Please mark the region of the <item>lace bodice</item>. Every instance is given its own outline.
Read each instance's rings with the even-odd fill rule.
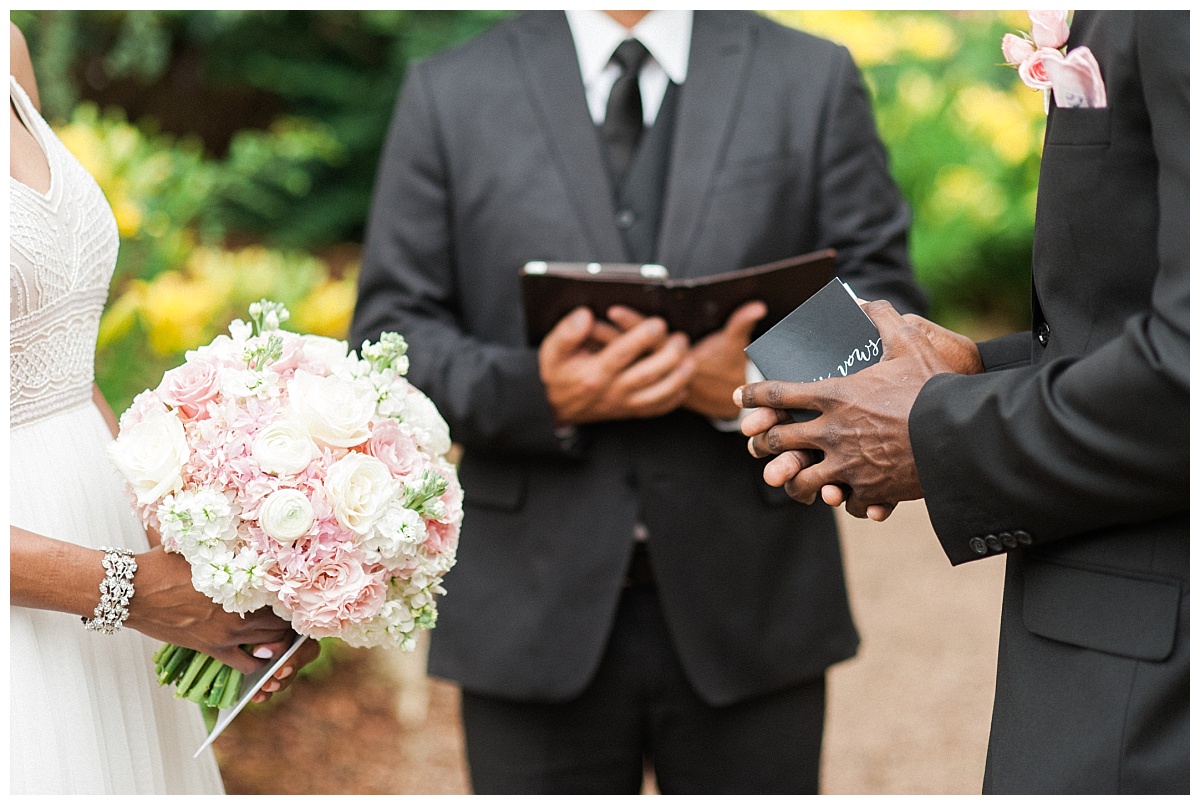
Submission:
[[[110,206],[94,179],[61,143],[15,79],[10,74],[10,96],[23,122],[42,148],[50,169],[50,187],[44,195],[10,177],[10,427],[15,428],[90,399],[99,321],[115,265],[118,248],[117,230]]]

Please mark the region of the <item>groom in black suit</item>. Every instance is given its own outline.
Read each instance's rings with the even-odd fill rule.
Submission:
[[[811,384],[754,384],[739,391],[742,404],[824,410],[812,424],[782,424],[784,416],[764,407],[742,423],[756,455],[776,454],[763,475],[802,502],[846,503],[849,512],[882,520],[898,501],[924,496],[935,530],[951,563],[1008,555],[995,702],[984,789],[996,793],[1187,793],[1190,767],[1189,228],[1189,13],[1079,11],[1071,26],[1067,49],[1091,48],[1107,90],[1104,108],[1063,108],[1050,104],[1037,205],[1033,271],[1033,331],[977,345],[914,317],[902,318],[884,302],[867,306],[885,342],[884,361],[850,378]],[[824,450],[822,462],[799,451]]]
[[[461,545],[431,644],[430,673],[459,682],[471,779],[476,793],[638,793],[648,762],[662,792],[816,792],[827,668],[857,651],[832,512],[791,506],[785,494],[764,484],[739,432],[731,391],[746,380],[745,346],[762,306],[747,305],[721,331],[695,344],[632,311],[615,311],[610,324],[581,311],[564,319],[538,349],[526,345],[517,270],[530,260],[655,262],[677,277],[701,277],[828,247],[839,250],[839,275],[860,294],[915,311],[924,304],[906,257],[908,209],[889,175],[862,81],[846,50],[746,12],[533,12],[510,19],[473,41],[414,66],[407,77],[380,166],[366,241],[353,333],[355,342],[395,329],[410,343],[410,379],[436,402],[464,450],[459,473],[466,495]]]

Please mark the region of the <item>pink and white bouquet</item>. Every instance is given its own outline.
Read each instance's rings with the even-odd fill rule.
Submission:
[[[400,335],[387,332],[356,355],[344,341],[281,330],[289,315],[282,305],[265,300],[250,306],[250,322],[234,321],[226,334],[187,354],[184,364],[165,373],[157,389],[141,392],[123,415],[110,456],[126,480],[141,522],[160,533],[164,550],[181,554],[191,564],[193,585],[228,611],[245,613],[268,605],[300,634],[313,638],[337,637],[354,646],[391,646],[410,651],[419,630],[434,628],[442,577],[454,564],[462,511],[462,494],[455,467],[446,456],[452,446],[447,425],[431,401],[405,379],[408,347]],[[177,695],[221,707],[235,700],[240,679],[232,669],[191,650],[166,645],[155,658],[160,684],[177,684]]]

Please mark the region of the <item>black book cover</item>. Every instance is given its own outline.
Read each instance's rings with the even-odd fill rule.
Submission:
[[[852,374],[878,362],[881,358],[882,346],[878,331],[840,279],[836,277],[749,345],[744,351],[766,379],[799,382],[809,382]],[[792,410],[791,414],[798,422],[816,418],[816,411]]]

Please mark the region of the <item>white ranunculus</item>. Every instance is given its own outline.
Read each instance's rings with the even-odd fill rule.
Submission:
[[[385,464],[376,458],[359,453],[349,453],[329,467],[324,483],[324,488],[337,520],[343,526],[359,534],[366,534],[385,511],[400,489],[400,483],[393,476]]]
[[[259,511],[259,524],[268,535],[282,543],[290,543],[309,532],[314,522],[314,511],[311,503],[305,494],[295,489],[280,489],[268,496],[262,504]]]
[[[316,448],[306,429],[298,423],[285,420],[278,420],[263,428],[255,437],[251,446],[251,451],[254,458],[265,472],[277,475],[294,475],[306,469],[317,454]]]
[[[374,393],[369,383],[346,380],[335,376],[322,377],[298,370],[288,384],[290,407],[294,419],[303,425],[314,440],[327,446],[348,448],[365,442],[370,436],[369,424],[375,413]]]
[[[332,338],[314,335],[304,335],[302,338],[304,359],[306,363],[313,363],[328,367],[331,373],[345,363],[349,350],[347,342]]]
[[[166,494],[183,488],[182,470],[190,455],[182,422],[175,414],[164,411],[149,411],[141,421],[121,431],[118,437],[108,448],[109,456],[134,490],[139,504],[148,505]]]
[[[411,386],[404,402],[403,422],[413,429],[414,436],[423,449],[435,456],[442,456],[450,450],[452,445],[448,425],[432,401],[422,392]]]

